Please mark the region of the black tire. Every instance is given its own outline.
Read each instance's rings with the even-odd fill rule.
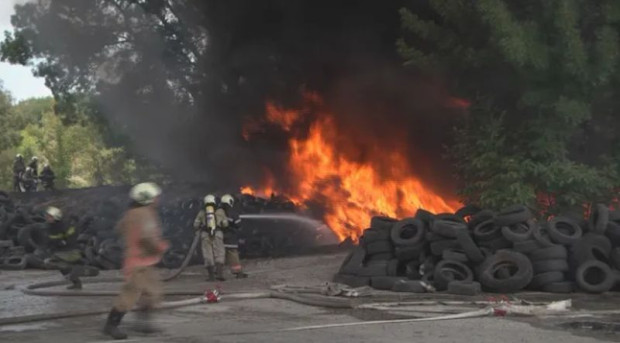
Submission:
[[[617,247],[613,249],[610,255],[610,258],[611,266],[615,268],[620,270],[620,247]]]
[[[617,280],[610,267],[606,264],[597,260],[591,260],[580,265],[576,272],[575,278],[576,282],[580,289],[590,293],[602,293],[608,291],[613,287]]]
[[[515,252],[506,250],[502,250],[486,259],[480,267],[480,275],[479,282],[485,287],[491,290],[499,292],[515,292],[520,290],[527,286],[531,281],[533,276],[533,269],[530,261],[525,255]],[[497,277],[496,273],[499,269],[510,267],[515,270],[509,277],[501,279]]]
[[[589,220],[589,230],[597,234],[604,234],[608,224],[609,220],[609,208],[602,204],[598,204],[593,207],[591,216]]]
[[[428,211],[422,209],[418,209],[415,214],[414,217],[415,218],[422,221],[425,225],[426,228],[430,228],[435,218],[434,214]]]
[[[394,258],[394,254],[392,253],[379,253],[381,254],[368,255],[366,258],[366,262],[369,263],[377,261],[388,261]]]
[[[364,231],[362,238],[363,242],[366,244],[372,243],[378,241],[389,241],[390,239],[390,231],[384,230],[368,229]]]
[[[528,221],[533,218],[533,214],[526,206],[520,205],[516,205],[504,209],[495,217],[494,221],[497,226],[501,227],[505,226],[509,226]]]
[[[556,259],[554,260],[544,260],[533,263],[534,274],[537,274],[555,271],[564,272],[568,271],[569,267],[568,262],[564,259]]]
[[[532,251],[529,255],[530,259],[535,262],[537,261],[550,260],[560,259],[567,260],[567,251],[565,247],[559,245],[555,245],[557,246],[547,248],[543,248]]]
[[[391,230],[391,238],[394,245],[399,246],[411,246],[419,244],[423,240],[425,236],[426,230],[423,222],[417,219],[413,218],[406,218],[394,224]]]
[[[422,285],[420,281],[406,280],[399,280],[394,283],[394,284],[391,290],[395,292],[419,293],[425,293],[426,291],[425,287]]]
[[[371,218],[370,227],[373,229],[381,231],[390,231],[392,227],[397,221],[396,219],[388,217],[382,216],[375,216]]]
[[[400,261],[396,259],[395,259],[388,261],[387,270],[387,276],[398,276],[405,277],[406,275],[406,263]]]
[[[442,255],[444,250],[449,249],[457,248],[459,246],[457,241],[452,239],[448,240],[446,240],[436,241],[430,244],[430,249],[432,254],[436,256],[440,256]]]
[[[538,274],[534,276],[529,286],[531,289],[540,290],[543,286],[554,283],[565,281],[564,272],[552,271]]]
[[[570,218],[569,217],[555,217],[551,219],[548,225],[547,230],[552,241],[559,244],[568,245],[572,244],[576,242],[582,237],[583,233],[581,228],[578,223]]]
[[[516,225],[502,227],[502,234],[505,239],[509,241],[514,243],[528,240],[532,237],[533,233],[533,226],[536,225],[532,220],[527,222],[521,223],[514,224]]]
[[[470,217],[480,212],[482,209],[474,205],[465,205],[465,206],[459,209],[455,212],[455,215],[461,218],[462,218]]]
[[[27,260],[25,255],[20,255],[22,256],[10,256],[3,258],[0,264],[0,269],[5,270],[22,270],[26,269],[27,265]]]
[[[443,260],[436,265],[433,279],[435,287],[439,290],[445,290],[450,282],[455,281],[469,282],[473,281],[474,276],[472,270],[468,266],[463,263],[457,261]]]
[[[408,279],[413,280],[420,280],[422,276],[420,273],[420,267],[421,263],[418,261],[411,261],[406,264],[406,270],[405,274]]]
[[[369,286],[370,282],[370,278],[368,277],[359,276],[343,274],[336,274],[333,279],[334,282],[342,284],[347,285],[354,288],[366,286]]]
[[[463,231],[458,233],[457,237],[457,241],[460,247],[465,253],[470,260],[475,263],[480,263],[484,260],[484,256],[476,244],[473,239],[467,231]]]
[[[392,290],[393,287],[396,282],[404,281],[408,281],[404,277],[382,276],[377,276],[375,277],[371,277],[370,284],[373,288],[381,290]]]
[[[493,220],[488,220],[479,224],[473,229],[473,233],[475,238],[477,242],[490,241],[501,237],[501,227],[496,226]]]
[[[546,292],[555,293],[572,293],[575,289],[576,287],[574,282],[566,281],[561,282],[551,283],[542,287],[542,291]]]
[[[496,214],[492,211],[490,210],[483,210],[479,212],[472,216],[468,224],[471,229],[486,221],[492,220],[494,219]]]
[[[392,244],[388,241],[378,241],[367,244],[366,244],[365,248],[368,255],[373,255],[385,253],[393,253],[393,248]]]
[[[485,247],[491,250],[491,251],[495,251],[504,249],[508,249],[512,247],[513,243],[507,240],[503,237],[499,237],[499,238],[489,241],[483,241],[479,243],[480,248],[481,247]]]
[[[362,276],[374,277],[375,276],[387,276],[387,272],[388,262],[386,261],[378,261],[376,262],[370,263],[359,269],[357,275]]]
[[[576,265],[580,265],[585,262],[591,260],[599,260],[609,264],[609,260],[612,248],[611,242],[609,240],[606,236],[596,234],[588,233],[580,240],[572,246],[572,261],[574,261]]]
[[[347,256],[343,262],[339,270],[339,273],[344,274],[356,274],[363,265],[363,263],[366,257],[366,251],[362,247],[358,246],[352,250]]]
[[[457,215],[450,213],[442,213],[435,215],[435,221],[440,220],[445,221],[449,221],[457,223],[466,224],[465,220],[461,217]]]
[[[552,247],[556,246],[556,244],[552,242],[550,238],[546,228],[545,228],[540,225],[536,225],[533,230],[533,238],[543,247]]]
[[[611,242],[612,242],[613,246],[620,246],[620,225],[619,223],[610,221],[608,224],[607,229],[605,233],[606,237],[608,237]]]
[[[455,261],[465,263],[469,262],[469,259],[467,255],[462,251],[461,251],[454,249],[448,249],[443,251],[442,255],[442,259]]]
[[[526,240],[528,241],[518,242],[514,243],[514,245],[513,250],[527,255],[535,250],[537,250],[541,248],[541,246],[537,241],[533,240]]]
[[[398,260],[403,261],[409,261],[418,259],[424,248],[424,244],[419,246],[403,247],[397,247],[396,246],[394,255]]]
[[[476,282],[469,282],[453,281],[448,284],[447,292],[451,294],[469,296],[473,296],[481,294],[481,287],[480,283]]]
[[[459,221],[459,222],[443,219],[438,219],[433,222],[431,230],[436,234],[446,237],[451,238],[456,238],[458,231],[467,231],[467,226],[465,222]]]

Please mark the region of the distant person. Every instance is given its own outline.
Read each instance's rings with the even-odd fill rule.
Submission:
[[[16,192],[21,192],[20,183],[22,176],[25,171],[26,168],[24,160],[22,155],[18,153],[15,157],[13,165],[13,190]]]
[[[225,251],[223,238],[223,233],[220,227],[216,223],[215,213],[216,211],[216,196],[209,194],[204,197],[204,208],[198,213],[193,225],[196,230],[200,230],[201,238],[201,245],[204,262],[205,267],[208,273],[208,281],[214,281],[217,279],[221,281],[225,280],[223,276],[223,271],[225,260]]]
[[[222,197],[219,206],[215,213],[216,222],[223,232],[224,236],[225,258],[226,262],[229,266],[232,274],[236,276],[236,278],[247,278],[248,276],[243,270],[240,261],[238,241],[239,243],[238,233],[240,226],[241,220],[238,214],[234,210],[234,199],[231,195],[227,194]]]
[[[29,167],[32,169],[34,177],[38,177],[38,158],[35,156],[33,156],[28,166]]]
[[[24,188],[24,191],[29,192],[35,192],[37,188],[37,180],[31,167],[27,167],[21,178],[22,184]]]
[[[42,170],[41,174],[39,178],[41,181],[44,190],[54,190],[54,185],[55,175],[49,164],[45,164]]]
[[[142,183],[133,187],[130,192],[131,205],[119,222],[117,228],[123,237],[125,245],[125,256],[123,264],[123,273],[126,281],[108,316],[103,332],[115,339],[124,339],[128,336],[118,327],[124,316],[130,310],[141,300],[138,312],[140,323],[138,330],[144,333],[151,333],[160,331],[150,325],[150,315],[155,306],[159,303],[162,293],[162,285],[161,280],[154,266],[160,262],[162,257],[169,245],[162,237],[161,222],[156,208],[159,202],[161,190],[155,183]]]

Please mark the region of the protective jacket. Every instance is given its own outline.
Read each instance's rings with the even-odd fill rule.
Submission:
[[[24,162],[23,159],[17,158],[14,160],[13,169],[13,173],[16,175],[18,175],[24,172],[26,167]]]
[[[215,214],[216,218],[217,225],[221,228],[224,234],[224,243],[226,248],[238,248],[239,233],[240,225],[240,220],[239,216],[229,205],[225,204],[221,204],[218,208]]]
[[[48,246],[54,256],[67,262],[76,262],[82,258],[81,253],[77,246],[77,232],[74,226],[67,223],[63,220],[62,220],[47,224],[49,242]]]
[[[137,206],[128,210],[117,225],[117,229],[124,239],[126,249],[123,267],[123,271],[126,278],[130,278],[136,268],[151,266],[158,264],[169,245],[162,237],[161,223],[157,213],[151,206]]]

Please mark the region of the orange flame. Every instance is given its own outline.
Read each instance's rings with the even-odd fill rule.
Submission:
[[[339,137],[332,115],[324,111],[310,127],[307,137],[290,139],[288,169],[294,185],[284,193],[296,203],[302,204],[311,200],[322,201],[326,210],[324,220],[342,241],[348,237],[357,242],[373,215],[384,215],[397,218],[413,215],[417,209],[422,208],[436,213],[443,212],[452,212],[459,206],[458,202],[444,199],[425,186],[419,179],[412,175],[409,165],[404,155],[399,152],[384,152],[374,160],[369,162],[352,161],[338,152],[336,141]],[[287,130],[301,117],[300,111],[282,110],[272,103],[267,103],[266,109],[269,120]],[[270,184],[263,188],[273,190],[273,177]],[[247,186],[242,188],[247,192],[257,193]],[[386,170],[385,165],[393,166]]]

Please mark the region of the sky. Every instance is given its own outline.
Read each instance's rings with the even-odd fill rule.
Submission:
[[[4,88],[10,92],[15,101],[19,101],[34,97],[51,96],[51,91],[44,85],[44,79],[34,77],[32,73],[31,68],[19,65],[14,65],[4,62],[0,62],[0,80]],[[6,30],[11,31],[10,17],[14,12],[13,6],[17,3],[23,3],[29,0],[0,0],[0,29],[2,39]]]

